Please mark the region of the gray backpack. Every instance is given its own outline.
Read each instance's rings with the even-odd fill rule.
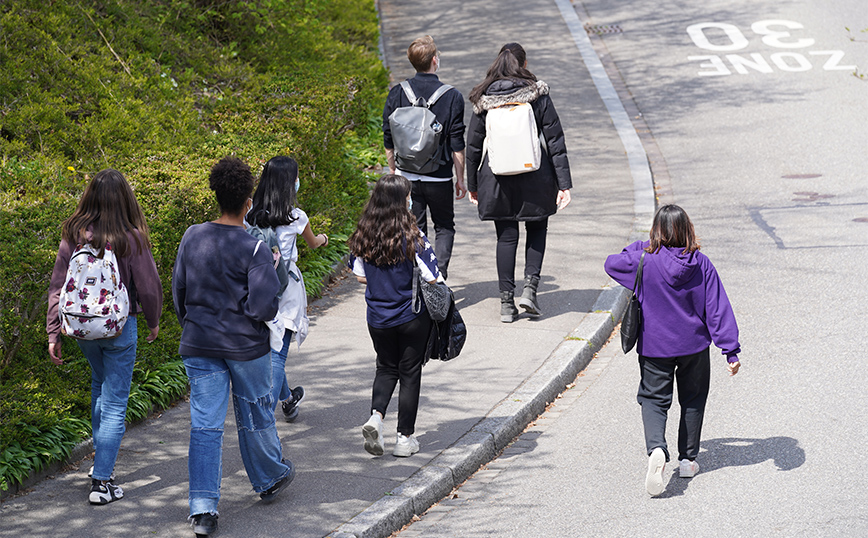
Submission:
[[[408,81],[404,80],[400,85],[412,105],[395,109],[388,118],[394,146],[397,167],[403,171],[425,174],[435,171],[446,162],[442,155],[441,146],[441,136],[443,128],[430,108],[440,97],[454,86],[443,85],[434,92],[427,101],[423,98],[417,98]]]

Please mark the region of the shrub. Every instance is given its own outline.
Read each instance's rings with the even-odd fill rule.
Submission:
[[[384,99],[388,77],[377,56],[377,20],[372,0],[272,0],[207,3],[184,0],[54,3],[23,0],[0,8],[0,201],[0,374],[0,490],[49,462],[66,457],[74,444],[89,434],[89,366],[75,344],[66,338],[63,345],[65,365],[55,366],[47,359],[45,334],[46,292],[60,237],[60,223],[71,213],[90,176],[104,167],[116,168],[128,176],[152,231],[153,253],[163,282],[165,307],[160,323],[160,337],[152,344],[140,344],[127,416],[130,421],[141,419],[153,409],[167,406],[186,392],[186,378],[177,354],[180,331],[172,306],[170,278],[177,247],[187,226],[217,217],[217,206],[207,185],[208,170],[219,158],[234,153],[257,171],[270,157],[286,153],[300,162],[300,206],[310,215],[312,226],[332,237],[328,247],[314,251],[302,247],[299,263],[310,292],[318,292],[319,280],[346,251],[345,242],[367,197],[367,176],[360,168],[381,162],[377,109]],[[139,323],[140,337],[146,335],[146,323]]]

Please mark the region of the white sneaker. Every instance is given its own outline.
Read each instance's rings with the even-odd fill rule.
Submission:
[[[399,433],[397,435],[396,445],[393,450],[393,455],[397,457],[408,457],[418,452],[420,448],[419,442],[414,435],[405,436]]]
[[[373,412],[368,421],[363,425],[362,430],[363,436],[365,440],[364,448],[369,453],[376,456],[381,456],[384,452],[382,441],[382,437],[383,421],[378,413]]]
[[[649,457],[647,474],[645,483],[647,492],[652,496],[656,496],[660,494],[664,491],[664,484],[663,475],[666,462],[666,455],[662,448],[659,447],[654,449]]]
[[[699,466],[697,462],[685,459],[680,461],[679,468],[679,474],[681,478],[691,478],[695,476],[699,471]]]

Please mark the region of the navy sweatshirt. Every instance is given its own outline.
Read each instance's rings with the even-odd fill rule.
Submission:
[[[269,353],[269,330],[265,322],[270,321],[277,314],[279,281],[273,266],[273,257],[266,244],[261,245],[241,227],[209,222],[188,227],[180,244],[173,273],[172,289],[176,314],[183,329],[179,351],[182,356],[208,357],[235,360],[253,360]]]

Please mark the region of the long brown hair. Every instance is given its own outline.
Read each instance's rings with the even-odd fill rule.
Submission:
[[[536,76],[524,67],[526,63],[526,52],[519,43],[507,43],[501,49],[496,59],[489,68],[483,81],[471,90],[468,99],[475,105],[493,82],[503,79],[508,79],[528,85],[537,81]]]
[[[355,230],[348,241],[350,252],[355,256],[377,266],[391,265],[413,260],[416,252],[422,248],[422,239],[414,217],[407,208],[407,198],[411,190],[410,182],[401,175],[385,174],[377,182]]]
[[[146,248],[150,248],[149,231],[142,211],[129,184],[121,173],[113,169],[105,169],[96,174],[86,188],[73,214],[62,223],[62,238],[74,245],[86,241],[86,231],[91,226],[93,235],[89,243],[100,251],[102,257],[106,243],[110,243],[112,249],[118,257],[129,256],[133,252],[126,232],[137,230],[139,234],[133,234],[138,248],[138,253],[142,253],[143,243]]]
[[[674,248],[683,248],[683,253],[694,252],[700,249],[700,244],[696,237],[694,227],[686,212],[680,206],[670,204],[662,207],[658,210],[654,217],[650,234],[650,245],[645,250],[650,253],[655,253],[663,246]]]

